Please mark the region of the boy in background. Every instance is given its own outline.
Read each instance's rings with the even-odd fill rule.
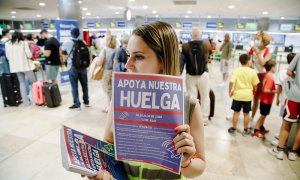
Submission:
[[[267,72],[263,81],[262,94],[261,92],[260,99],[260,111],[261,115],[258,120],[253,134],[252,135],[264,140],[265,138],[264,134],[268,133],[270,131],[265,129],[264,125],[264,121],[265,121],[267,115],[269,115],[274,97],[277,91],[276,89],[275,82],[273,76],[276,70],[276,62],[271,60],[266,62],[265,67],[265,68]]]
[[[283,115],[286,98],[288,92],[292,85],[294,80],[290,77],[287,74],[287,68],[283,68],[285,69],[280,70],[277,76],[275,83],[277,86],[276,105],[279,106],[280,104],[280,114],[279,116],[283,118]],[[290,64],[296,54],[294,53],[289,53],[287,56],[287,63]],[[272,145],[276,146],[278,145],[279,137],[279,133],[277,133],[275,134],[275,138],[272,142],[271,141]]]
[[[259,82],[259,80],[256,71],[251,68],[250,69],[251,64],[250,57],[246,54],[242,54],[239,58],[239,60],[242,65],[241,67],[234,69],[230,82],[229,87],[229,96],[233,98],[232,106],[231,108],[234,112],[233,116],[232,125],[233,126],[228,129],[228,133],[235,134],[237,127],[238,119],[240,112],[241,108],[243,108],[244,118],[244,127],[243,136],[249,135],[251,133],[248,128],[249,118],[249,113],[251,110],[251,101],[253,98],[253,91],[256,87]]]

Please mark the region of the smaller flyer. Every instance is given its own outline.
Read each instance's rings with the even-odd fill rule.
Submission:
[[[163,168],[177,174],[180,174],[180,167],[182,154],[177,152],[175,148],[172,144],[172,141],[175,137],[174,128],[183,124],[184,120],[183,111],[184,113],[183,84],[183,79],[180,77],[154,74],[132,74],[115,72],[113,80],[114,125],[115,151],[117,160],[123,160],[147,163],[153,165]]]

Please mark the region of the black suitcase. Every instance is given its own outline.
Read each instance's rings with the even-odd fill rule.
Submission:
[[[210,118],[214,116],[215,106],[215,95],[212,89],[211,88],[209,93],[210,103],[210,113],[208,118],[210,119],[212,119]],[[198,98],[200,101],[201,102],[200,92],[199,94],[198,92]]]
[[[58,85],[55,83],[56,84],[45,82],[44,85],[44,90],[46,103],[48,107],[56,107],[60,105],[61,101],[61,96]]]
[[[20,92],[20,88],[18,78],[16,73],[4,73],[0,75],[0,80],[2,96],[3,96],[4,107],[7,107],[7,105],[12,106],[17,106],[22,102],[22,98]]]

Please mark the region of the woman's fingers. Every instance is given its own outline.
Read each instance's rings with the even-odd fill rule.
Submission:
[[[174,131],[174,132],[178,134],[184,132],[190,133],[190,126],[185,124],[183,125],[181,125],[175,128]]]
[[[184,139],[188,139],[193,141],[193,138],[189,133],[183,132],[179,134],[173,139],[173,141],[175,144],[180,141]]]
[[[182,147],[189,146],[193,147],[194,146],[194,142],[190,139],[184,138],[186,139],[183,139],[175,143],[174,141],[174,145],[177,150]]]

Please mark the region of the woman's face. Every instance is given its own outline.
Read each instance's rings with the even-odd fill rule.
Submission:
[[[128,56],[129,54],[128,60],[125,66],[128,71],[128,72],[143,73],[158,74],[162,73],[163,67],[162,62],[161,64],[159,60],[156,55],[156,54],[144,41],[141,37],[134,35],[132,35],[129,40],[127,48]]]

